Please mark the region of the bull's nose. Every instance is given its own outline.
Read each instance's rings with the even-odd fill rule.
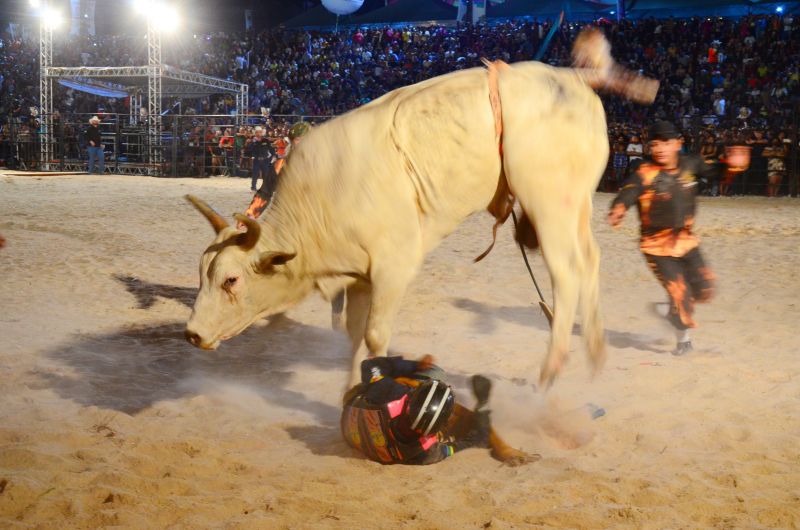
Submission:
[[[192,331],[187,328],[185,331],[185,336],[186,340],[196,347],[200,347],[202,341],[200,335]]]

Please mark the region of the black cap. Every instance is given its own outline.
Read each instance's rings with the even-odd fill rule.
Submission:
[[[681,134],[678,130],[672,123],[665,121],[658,121],[653,125],[652,125],[649,131],[650,140],[668,140],[680,138]]]
[[[374,379],[392,375],[392,365],[388,358],[384,357],[375,357],[362,361],[361,368],[361,382],[368,384]]]

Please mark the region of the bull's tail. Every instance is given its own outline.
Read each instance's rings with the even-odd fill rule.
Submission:
[[[611,46],[601,31],[595,28],[589,28],[582,31],[577,37],[572,49],[573,63],[578,74],[592,88],[614,92],[637,102],[648,104],[654,102],[659,86],[659,82],[639,75],[615,63],[611,55]],[[480,261],[489,254],[495,244],[497,230],[508,218],[515,203],[515,197],[509,186],[504,173],[501,171],[498,187],[492,200],[487,209],[497,219],[493,229],[492,243],[474,262]],[[501,105],[498,86],[498,75],[509,66],[501,61],[490,62],[484,58],[487,71],[490,104],[491,104],[499,153],[502,160],[502,136],[503,130]],[[535,228],[532,221],[523,213],[515,232],[515,240],[533,250],[539,246]]]
[[[649,104],[654,101],[659,87],[659,82],[654,79],[647,78],[629,70],[615,63],[610,52],[611,48],[609,43],[601,31],[595,28],[582,30],[576,39],[572,50],[573,64],[579,71],[584,80],[594,89],[607,90],[643,104]]]

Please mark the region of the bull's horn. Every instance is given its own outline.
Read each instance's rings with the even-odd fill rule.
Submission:
[[[227,222],[212,208],[205,202],[197,197],[190,194],[185,195],[185,197],[198,211],[208,219],[217,234],[223,229],[229,226]]]
[[[237,236],[237,244],[245,250],[249,250],[253,248],[260,238],[261,228],[260,224],[256,221],[240,213],[237,213],[233,215],[235,219],[246,226],[247,230],[246,232]]]

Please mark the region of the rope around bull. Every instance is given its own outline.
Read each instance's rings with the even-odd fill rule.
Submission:
[[[522,242],[518,239],[518,244],[525,264],[539,297],[539,305],[545,316],[546,317],[551,328],[553,323],[553,312],[552,310],[545,301],[542,293],[531,267]],[[518,231],[518,220],[515,212],[512,208],[511,213],[515,228],[515,231]]]

